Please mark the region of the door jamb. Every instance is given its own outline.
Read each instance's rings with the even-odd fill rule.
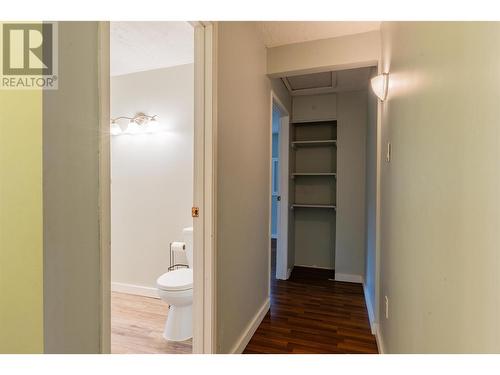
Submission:
[[[195,94],[195,126],[202,130],[195,137],[195,147],[202,147],[201,159],[194,165],[200,169],[195,171],[204,184],[195,184],[194,205],[200,208],[200,217],[193,221],[195,237],[194,244],[198,241],[202,243],[198,248],[195,244],[194,264],[199,266],[194,267],[194,282],[196,286],[193,298],[194,313],[193,338],[193,353],[216,353],[216,346],[216,250],[216,219],[215,215],[216,199],[216,75],[216,24],[209,22],[192,22],[195,33]],[[111,348],[111,246],[110,235],[111,231],[110,156],[110,72],[109,68],[110,54],[109,45],[110,31],[109,22],[101,21],[99,25],[98,75],[100,112],[99,117],[99,213],[100,268],[100,320],[99,324],[100,338],[100,353],[111,353]]]
[[[107,354],[111,353],[111,206],[111,189],[110,178],[111,174],[110,155],[110,130],[109,126],[110,120],[110,22],[101,21],[98,25],[98,72],[99,138],[99,198],[99,232],[100,254],[100,295],[99,328],[100,340],[99,345],[100,353]]]
[[[211,22],[192,22],[195,33],[195,94],[195,128],[195,147],[203,151],[203,164],[200,159],[195,167],[195,176],[204,183],[195,185],[194,205],[200,208],[200,218],[193,220],[195,237],[194,242],[198,241],[204,245],[195,248],[194,261],[194,280],[195,284],[193,300],[193,353],[200,354],[216,353],[217,348],[216,333],[216,212],[216,149],[216,58],[216,24]]]
[[[284,222],[282,213],[288,211],[288,203],[289,155],[282,153],[284,149],[288,150],[288,139],[286,139],[287,147],[282,147],[285,140],[283,136],[283,124],[289,125],[289,112],[273,90],[271,90],[270,143],[270,155],[272,155],[272,132],[273,110],[273,103],[278,106],[282,115],[280,118],[280,145],[279,168],[280,194],[281,198],[280,207],[278,214],[278,234],[276,264],[276,278],[284,280],[288,279],[288,214]],[[272,157],[270,157],[271,164],[269,192],[270,205],[269,214],[269,238],[271,238],[272,230],[271,220],[272,212]],[[269,275],[271,275],[271,243],[269,243]],[[269,295],[270,293],[270,284],[269,286]],[[282,240],[286,237],[286,241]],[[283,246],[284,242],[287,245]],[[287,229],[283,230],[285,226]]]

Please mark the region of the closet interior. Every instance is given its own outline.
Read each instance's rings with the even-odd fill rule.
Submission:
[[[289,133],[289,229],[289,253],[294,258],[294,268],[304,267],[329,270],[328,277],[340,281],[361,281],[364,269],[365,213],[365,175],[366,129],[373,121],[368,109],[371,98],[368,92],[369,80],[376,70],[371,67],[318,73],[299,76],[283,77],[282,80],[291,95],[292,105]]]

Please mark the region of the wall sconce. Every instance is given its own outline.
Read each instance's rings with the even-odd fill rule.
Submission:
[[[387,73],[383,73],[376,76],[371,79],[371,86],[373,91],[378,98],[383,102],[386,98],[388,93],[388,88],[389,74]]]
[[[150,116],[143,113],[138,113],[133,117],[122,116],[114,118],[111,118],[110,127],[110,135],[130,134],[149,133],[153,133],[158,130],[158,126],[157,115]],[[128,120],[128,122],[124,124],[120,125],[118,120]]]

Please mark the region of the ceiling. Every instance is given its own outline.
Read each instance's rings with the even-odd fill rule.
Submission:
[[[267,22],[257,22],[257,26],[262,34],[263,40],[266,47],[271,47],[320,39],[324,39],[366,32],[380,29],[380,22],[376,21],[365,22],[359,21],[273,21]]]
[[[367,89],[371,75],[372,67],[334,71],[284,77],[281,79],[292,95],[305,95],[325,93],[351,91]]]
[[[136,72],[156,69],[191,63],[194,61],[194,33],[193,28],[188,22],[111,22],[110,39],[111,57],[110,68],[112,76],[127,74]]]

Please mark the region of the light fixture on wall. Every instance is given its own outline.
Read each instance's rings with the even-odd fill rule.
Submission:
[[[113,119],[111,120],[110,129],[110,134],[113,135],[118,135],[122,133],[123,132],[119,124],[117,123],[115,119]]]
[[[382,101],[386,99],[388,91],[388,87],[389,75],[388,73],[383,73],[376,76],[371,79],[371,86],[373,91],[378,98]]]
[[[148,126],[148,132],[153,133],[159,131],[159,123],[157,119],[157,116],[153,116],[150,120]]]
[[[156,115],[151,116],[141,112],[132,117],[122,116],[111,119],[110,128],[110,135],[130,134],[152,133],[157,131],[159,126],[158,123],[158,116]],[[129,120],[126,123],[122,121],[122,125],[118,124],[120,120]]]

